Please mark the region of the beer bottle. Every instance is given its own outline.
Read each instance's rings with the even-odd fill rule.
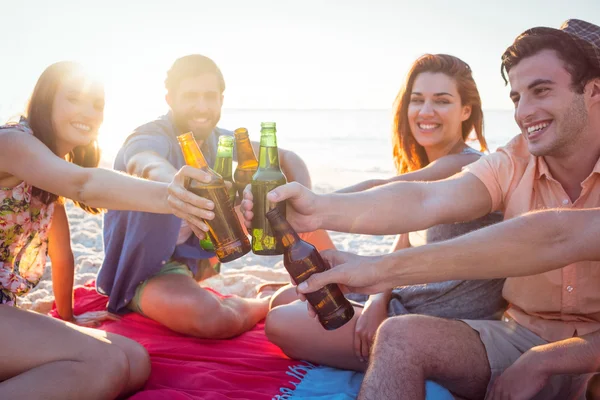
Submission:
[[[215,205],[213,211],[215,215],[214,220],[204,221],[209,227],[208,235],[215,247],[215,252],[220,262],[227,262],[237,259],[250,251],[251,246],[230,201],[226,186],[221,176],[209,168],[199,146],[196,142],[192,131],[177,137],[187,164],[200,169],[210,174],[212,180],[207,183],[191,180],[188,189],[197,195],[211,200]]]
[[[233,140],[233,136],[221,135],[218,141],[217,155],[215,160],[214,169],[224,180],[230,182],[231,186],[228,190],[230,199],[233,205],[235,205],[236,190],[233,184],[232,170]]]
[[[251,183],[252,178],[258,167],[258,162],[250,141],[247,129],[245,128],[237,128],[234,132],[237,156],[237,166],[234,175],[235,186],[238,192],[240,199],[243,199],[243,192],[246,186]]]
[[[280,213],[285,217],[285,202],[281,202],[273,204],[265,198],[267,193],[277,187],[287,183],[286,178],[280,169],[276,136],[276,127],[274,122],[263,122],[261,125],[261,134],[259,156],[259,166],[251,181],[253,200],[254,205],[253,210],[254,215],[252,221],[252,251],[258,255],[278,255],[283,254],[283,247],[280,241],[276,240],[275,236],[267,219],[266,214],[270,209],[275,208],[279,209]]]
[[[278,209],[274,208],[266,214],[273,230],[284,248],[284,266],[297,285],[308,279],[312,274],[326,271],[328,267],[315,247],[309,243],[301,239]],[[313,293],[304,294],[314,309],[322,326],[327,330],[333,330],[342,326],[352,319],[354,315],[354,309],[350,303],[344,296],[337,284],[329,284]]]

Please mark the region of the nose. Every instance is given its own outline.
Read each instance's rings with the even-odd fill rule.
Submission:
[[[85,108],[84,115],[86,119],[96,121],[100,121],[100,123],[103,119],[103,109],[99,109],[94,103],[91,103]]]
[[[204,113],[210,109],[209,101],[203,96],[199,96],[195,104],[195,108],[198,112]]]
[[[514,116],[515,114],[515,120],[520,127],[524,122],[531,118],[534,114],[535,108],[532,103],[533,102],[528,101],[526,97],[521,97],[515,108]]]
[[[433,116],[434,114],[434,109],[432,105],[431,101],[428,100],[423,102],[422,106],[419,111],[419,115],[422,116]]]

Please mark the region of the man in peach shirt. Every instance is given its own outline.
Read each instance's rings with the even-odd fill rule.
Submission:
[[[297,289],[306,294],[330,282],[343,284],[358,292],[375,293],[395,286],[458,279],[483,279],[507,277],[503,296],[512,303],[503,321],[456,321],[417,315],[400,316],[386,320],[378,330],[359,399],[424,399],[424,380],[429,379],[442,384],[460,398],[510,398],[563,399],[582,398],[588,374],[600,370],[600,270],[600,260],[589,251],[593,241],[600,247],[598,232],[570,258],[556,252],[533,252],[555,236],[555,249],[566,243],[559,230],[552,230],[547,224],[525,225],[527,236],[519,236],[502,224],[485,230],[497,233],[471,247],[431,245],[377,257],[365,257],[334,251],[322,254],[335,268],[328,272],[315,275]],[[522,133],[501,150],[467,167],[465,171],[449,179],[432,183],[400,182],[358,193],[317,195],[297,184],[288,184],[268,194],[271,201],[287,200],[288,221],[299,231],[322,229],[369,234],[396,234],[424,229],[438,224],[471,220],[500,209],[508,219],[530,211],[549,208],[568,209],[576,214],[564,213],[559,222],[569,224],[568,215],[579,215],[577,232],[586,234],[585,224],[581,224],[581,209],[600,207],[600,27],[580,20],[568,20],[559,30],[542,27],[530,29],[519,36],[503,55],[502,66],[510,83],[516,121]],[[251,220],[252,196],[247,191],[242,209],[247,220]],[[532,368],[532,362],[543,360],[546,353],[551,355],[548,369]],[[456,240],[479,237],[480,231]],[[598,212],[583,216],[598,219]]]

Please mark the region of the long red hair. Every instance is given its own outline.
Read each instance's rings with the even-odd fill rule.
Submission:
[[[399,174],[418,170],[428,165],[429,161],[424,148],[416,140],[411,131],[408,119],[408,108],[415,79],[422,72],[443,73],[455,81],[460,96],[461,106],[471,106],[471,113],[469,118],[462,122],[462,136],[465,142],[473,130],[480,145],[481,151],[487,151],[487,145],[483,131],[483,114],[480,96],[469,66],[465,62],[454,56],[443,54],[425,54],[416,60],[408,73],[405,84],[400,90],[395,101],[392,141],[394,161]]]

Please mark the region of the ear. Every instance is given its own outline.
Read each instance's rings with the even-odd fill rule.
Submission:
[[[472,110],[472,106],[468,105],[469,106],[463,106],[462,109],[462,117],[461,121],[466,121],[471,115]]]
[[[590,106],[595,104],[600,103],[600,78],[595,78],[586,84],[584,91],[584,93],[588,99]]]

